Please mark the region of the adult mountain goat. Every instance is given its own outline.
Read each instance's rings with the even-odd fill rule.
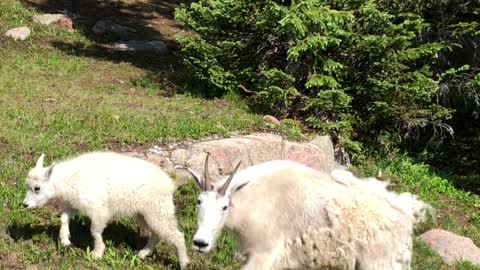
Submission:
[[[202,191],[198,199],[198,227],[193,240],[193,249],[204,254],[212,250],[223,226],[227,227],[236,236],[239,252],[247,257],[243,270],[292,269],[320,268],[325,269],[372,270],[409,269],[412,255],[412,242],[413,226],[423,218],[429,206],[418,200],[410,193],[397,194],[386,189],[386,183],[373,179],[361,180],[344,170],[336,170],[329,174],[323,173],[294,162],[283,160],[271,161],[249,167],[236,173],[239,163],[231,175],[213,184],[208,174],[208,153],[203,177],[189,169]]]
[[[149,230],[152,234],[146,246],[138,252],[138,257],[143,258],[150,255],[161,238],[171,242],[177,249],[181,268],[185,270],[189,261],[187,253],[183,234],[178,230],[173,201],[173,196],[176,186],[172,179],[157,166],[147,161],[112,152],[93,152],[84,154],[72,159],[66,160],[44,167],[44,153],[40,156],[35,167],[30,170],[25,182],[27,191],[23,204],[27,209],[44,206],[50,199],[58,199],[64,207],[61,215],[60,240],[63,246],[70,246],[69,220],[76,209],[91,219],[91,231],[94,241],[93,258],[102,258],[105,249],[102,233],[108,222],[114,218],[122,216],[134,217],[142,228]]]

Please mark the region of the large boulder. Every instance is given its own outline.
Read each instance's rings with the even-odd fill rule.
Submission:
[[[209,173],[214,177],[231,173],[237,163],[241,161],[240,169],[266,161],[283,159],[292,160],[321,171],[328,172],[334,169],[335,165],[332,140],[327,136],[318,136],[308,142],[296,142],[283,139],[281,136],[267,133],[255,133],[249,135],[237,136],[229,138],[199,142],[188,145],[176,144],[178,146],[173,148],[169,147],[164,148],[156,147],[151,149],[142,157],[158,165],[163,167],[168,171],[174,170],[177,174],[179,171],[174,168],[183,168],[187,167],[198,172],[202,172],[204,168],[204,164],[207,153],[210,153]],[[136,152],[130,152],[129,155],[136,156],[143,155]]]
[[[49,26],[55,28],[61,29],[69,31],[73,31],[73,23],[71,19],[67,16],[63,14],[44,14],[40,15],[34,15],[33,17],[33,21],[38,24]]]
[[[426,232],[419,236],[419,238],[440,255],[443,261],[451,266],[459,261],[468,261],[473,264],[480,265],[480,250],[474,243],[471,239],[461,236],[455,234],[451,232],[439,229],[433,229]]]

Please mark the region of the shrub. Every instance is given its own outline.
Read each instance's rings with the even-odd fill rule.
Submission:
[[[413,12],[420,15],[430,25],[416,38],[424,42],[440,40],[449,46],[450,50],[444,50],[434,61],[434,68],[441,78],[441,83],[439,95],[441,104],[455,110],[459,121],[465,121],[465,117],[471,117],[473,113],[478,118],[480,111],[480,64],[478,50],[480,42],[480,2],[472,0],[424,0],[420,1],[412,0],[376,0],[384,9],[391,12]]]
[[[273,113],[278,117],[302,119],[312,128],[324,133],[329,133],[340,144],[354,150],[359,150],[358,138],[377,140],[383,132],[403,135],[419,127],[439,126],[450,112],[432,99],[438,91],[438,83],[429,66],[430,59],[446,47],[439,42],[418,43],[416,37],[427,26],[420,16],[408,13],[395,14],[379,8],[374,1],[336,0],[309,0],[297,1],[265,0],[201,0],[188,6],[183,6],[176,11],[176,16],[197,34],[193,38],[179,38],[186,63],[200,80],[208,84],[212,95],[220,95],[230,92],[238,92],[248,98],[259,111]]]

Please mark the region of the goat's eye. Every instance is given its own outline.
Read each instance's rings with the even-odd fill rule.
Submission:
[[[40,187],[39,186],[35,186],[37,187],[34,187],[34,191],[36,192],[40,191]]]
[[[197,201],[198,206],[199,205],[201,204],[201,200],[199,198]]]
[[[221,210],[226,211],[228,207],[226,206],[225,206],[221,208],[223,209]]]

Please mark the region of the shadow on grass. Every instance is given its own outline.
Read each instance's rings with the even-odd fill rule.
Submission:
[[[139,232],[130,226],[117,221],[113,221],[107,226],[102,235],[104,242],[109,241],[113,243],[114,247],[122,247],[127,246],[136,251],[144,247],[147,241],[147,237],[142,237]],[[15,241],[24,241],[32,239],[37,235],[46,234],[48,237],[57,242],[59,237],[60,225],[36,225],[15,223],[7,227],[7,231],[10,237]],[[92,251],[93,247],[93,239],[90,232],[90,222],[86,219],[80,217],[76,217],[71,220],[69,226],[71,235],[70,239],[74,247],[85,250],[89,247]]]
[[[216,97],[205,90],[207,88],[200,84],[179,60],[178,51],[172,51],[167,55],[157,55],[147,52],[119,52],[101,44],[97,44],[90,46],[85,46],[81,43],[69,43],[61,41],[51,41],[52,46],[72,55],[109,61],[115,63],[127,62],[147,71],[148,71],[145,80],[160,84],[164,88],[163,96],[171,97],[175,94],[189,94],[195,97],[208,98]],[[136,84],[136,82],[131,83]]]
[[[127,247],[132,250],[135,254],[146,245],[148,238],[141,236],[140,232],[134,229],[136,226],[130,226],[118,221],[113,221],[107,226],[102,234],[105,245],[109,248],[121,249]],[[15,223],[7,227],[7,234],[16,242],[23,241],[27,241],[35,238],[35,236],[45,234],[55,242],[59,242],[59,225],[36,225]],[[83,220],[83,217],[76,217],[70,221],[71,244],[73,248],[77,248],[86,251],[88,247],[93,251],[94,243],[90,231],[90,223],[87,219]],[[165,267],[161,269],[179,269],[176,247],[162,239],[156,247],[155,251],[152,256],[146,259]]]
[[[140,38],[149,39],[158,39],[167,42],[174,42],[174,35],[186,30],[182,26],[174,21],[174,9],[181,4],[189,4],[192,0],[132,0],[128,1],[116,0],[20,0],[24,5],[35,8],[38,11],[44,13],[68,13],[74,22],[74,27],[81,30],[87,38],[100,43],[107,42],[120,37],[130,39]],[[128,32],[127,36],[122,36],[110,35],[105,37],[94,34],[91,30],[97,21],[106,19],[111,20],[116,23],[133,28],[136,32]]]
[[[177,35],[190,35],[181,24],[174,20],[174,10],[181,4],[189,4],[193,0],[133,0],[129,1],[113,0],[21,0],[25,6],[33,8],[42,13],[64,13],[71,14],[75,29],[79,30],[83,36],[95,44],[89,45],[79,42],[70,42],[66,40],[50,40],[51,45],[67,54],[110,61],[117,63],[126,62],[147,71],[149,75],[147,79],[162,84],[166,90],[165,96],[170,96],[175,93],[187,93],[197,97],[210,98],[215,96],[202,89],[208,89],[197,82],[187,68],[183,65],[181,56],[179,54],[179,46],[175,39]],[[158,40],[166,43],[169,52],[165,55],[158,54],[151,52],[127,52],[114,50],[109,45],[116,41],[143,40],[147,41]],[[130,27],[136,31],[124,35],[109,34],[99,35],[93,33],[92,28],[98,20],[110,20],[121,25]]]
[[[447,179],[458,188],[480,195],[480,119],[472,119],[465,117],[458,117],[463,120],[451,124],[455,132],[455,137],[446,138],[444,142],[438,148],[430,150],[428,155],[422,160],[435,169],[438,174]]]

